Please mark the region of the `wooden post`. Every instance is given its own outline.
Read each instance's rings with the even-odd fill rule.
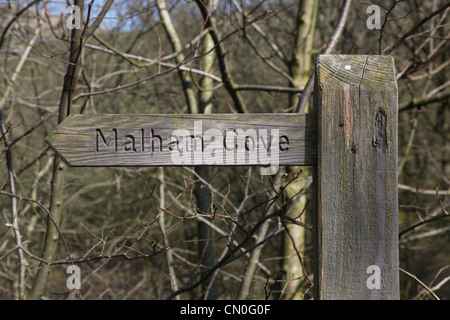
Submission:
[[[399,299],[398,229],[397,164],[397,128],[398,98],[396,76],[393,59],[388,56],[342,55],[319,55],[316,64],[314,104],[318,115],[318,161],[315,179],[317,208],[315,246],[316,259],[315,274],[315,299]]]

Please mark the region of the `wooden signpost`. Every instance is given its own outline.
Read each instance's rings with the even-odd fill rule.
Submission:
[[[393,59],[387,56],[343,55],[319,55],[316,64],[314,103],[314,112],[310,114],[225,114],[201,115],[72,115],[62,122],[46,140],[68,166],[92,167],[149,166],[259,166],[263,168],[294,165],[315,167],[315,255],[314,288],[316,299],[399,299],[397,167],[397,83]],[[261,174],[274,174],[277,170],[263,170]]]
[[[232,114],[196,115],[122,115],[118,114],[104,115],[72,115],[62,122],[46,140],[69,166],[170,166],[183,165],[187,166],[214,165],[254,165],[265,166],[278,161],[278,165],[314,165],[317,161],[317,147],[316,120],[312,115],[288,114]]]

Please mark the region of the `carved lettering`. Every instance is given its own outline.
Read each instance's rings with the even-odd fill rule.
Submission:
[[[215,128],[207,128],[204,132],[201,121],[194,124],[194,130],[180,129],[173,130],[169,136],[160,133],[168,135],[168,131],[144,127],[139,129],[114,129],[110,130],[97,128],[95,132],[95,152],[124,152],[132,154],[148,153],[152,156],[156,153],[169,152],[173,163],[186,165],[195,164],[193,165],[203,164],[210,165],[259,163],[263,165],[278,165],[279,152],[285,152],[289,150],[290,140],[287,135],[280,135],[278,129],[230,128],[223,131]]]
[[[110,147],[111,140],[113,140],[114,147],[114,151],[116,151],[118,150],[117,143],[118,139],[117,130],[115,129],[111,130],[113,131],[113,134],[106,139],[103,133],[100,129],[96,129],[96,136],[95,145],[95,149],[98,153],[100,150],[99,139],[99,137],[102,142],[104,147]]]
[[[152,152],[155,152],[155,140],[158,144],[159,152],[162,152],[163,148],[163,144],[162,137],[159,135],[157,135],[155,134],[153,129],[151,129],[151,134],[150,138],[151,142],[151,148]]]
[[[125,136],[126,141],[123,145],[124,150],[128,152],[131,151],[136,152],[136,144],[134,136],[129,134]]]

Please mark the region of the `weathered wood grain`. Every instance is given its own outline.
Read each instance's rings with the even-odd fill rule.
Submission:
[[[103,114],[101,115],[71,115],[54,130],[46,139],[49,144],[64,160],[68,166],[92,167],[147,166],[194,166],[210,165],[219,166],[254,165],[258,166],[275,165],[312,165],[316,163],[317,146],[316,121],[315,116],[292,114],[243,114],[175,115]]]
[[[398,235],[397,164],[397,129],[398,97],[395,71],[393,59],[389,56],[337,55],[319,55],[316,63],[315,108],[318,114],[318,163],[315,177],[317,206],[315,248],[316,259],[315,276],[315,294],[317,299],[399,299]],[[379,267],[380,273],[380,288],[376,289],[375,268]]]

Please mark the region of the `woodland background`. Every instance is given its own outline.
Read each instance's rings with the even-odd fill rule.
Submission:
[[[312,299],[311,178],[309,168],[285,167],[276,176],[260,176],[258,168],[66,168],[43,140],[68,114],[123,113],[271,113],[308,112],[312,92],[306,88],[317,53],[370,54],[390,54],[395,58],[399,90],[399,215],[401,299],[450,299],[450,293],[450,162],[449,2],[444,0],[374,1],[215,0],[47,1],[2,1],[0,6],[0,113],[2,126],[0,160],[0,299]],[[66,7],[71,4],[80,6],[83,19],[80,29],[68,29]],[[81,290],[68,290],[66,269],[73,263],[81,269]],[[372,3],[381,7],[381,29],[369,29],[365,24],[370,15],[365,11]]]

